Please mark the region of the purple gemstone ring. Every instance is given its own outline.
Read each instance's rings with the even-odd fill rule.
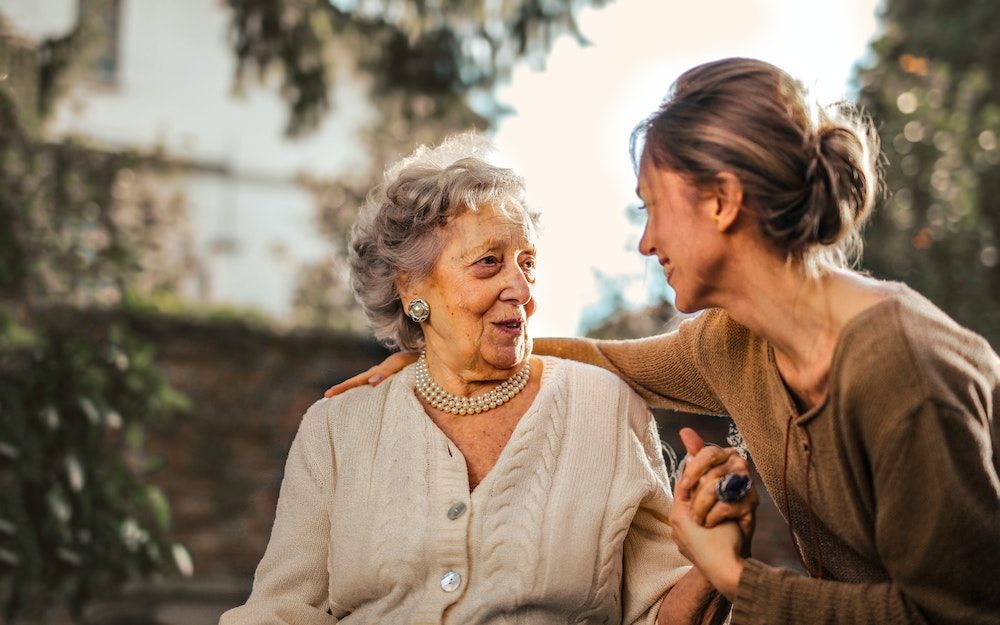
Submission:
[[[748,475],[732,473],[723,476],[716,485],[716,493],[719,500],[731,504],[735,503],[743,499],[751,489],[752,481]]]

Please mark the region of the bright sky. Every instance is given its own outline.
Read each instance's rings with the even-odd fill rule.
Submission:
[[[509,85],[499,91],[500,99],[517,111],[500,122],[494,140],[506,159],[527,179],[529,200],[544,212],[537,294],[539,306],[531,328],[535,336],[577,334],[583,310],[602,301],[595,269],[624,285],[629,303],[640,306],[664,279],[654,260],[650,265],[635,251],[640,232],[625,216],[626,207],[635,204],[635,181],[628,154],[628,137],[634,125],[655,109],[675,78],[683,71],[703,62],[731,56],[757,57],[780,66],[809,85],[822,103],[848,98],[853,65],[867,56],[867,44],[876,31],[876,0],[842,0],[822,3],[797,0],[708,0],[682,2],[665,0],[618,0],[602,9],[584,9],[579,18],[581,29],[593,45],[582,49],[569,36],[558,40],[543,71],[520,66]]]

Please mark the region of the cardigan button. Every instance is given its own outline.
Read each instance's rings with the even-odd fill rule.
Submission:
[[[441,577],[440,586],[446,592],[452,592],[456,590],[460,587],[462,579],[460,573],[453,571],[449,571]]]
[[[466,511],[467,507],[464,502],[458,502],[451,506],[447,512],[447,518],[450,520],[456,520]]]

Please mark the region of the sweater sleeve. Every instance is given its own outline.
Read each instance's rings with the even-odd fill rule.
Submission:
[[[328,572],[327,561],[330,524],[325,502],[330,498],[332,466],[332,450],[327,432],[326,419],[328,401],[320,400],[308,410],[291,445],[280,490],[275,519],[266,551],[256,570],[251,594],[244,605],[231,609],[222,615],[219,625],[333,625],[339,620],[328,613]]]
[[[711,311],[686,320],[673,332],[635,340],[600,340],[584,338],[544,338],[535,340],[533,349],[536,353],[551,355],[594,365],[610,371],[626,382],[651,406],[701,414],[722,415],[727,412],[704,375],[698,359],[698,349],[705,325],[715,316]]]
[[[872,450],[872,469],[876,500],[875,521],[876,546],[892,581],[875,584],[857,584],[811,579],[749,560],[741,577],[734,606],[733,625],[773,623],[803,624],[816,622],[858,625],[872,624],[935,623],[981,625],[1000,622],[1000,482],[993,464],[989,419],[983,415],[972,415],[928,401],[921,404],[905,425],[885,434],[877,449]]]
[[[668,518],[672,507],[672,495],[655,422],[640,398],[629,392],[623,392],[629,403],[630,421],[634,421],[638,413],[646,428],[634,439],[635,460],[641,467],[641,479],[648,484],[648,491],[635,513],[624,541],[623,552],[622,623],[654,625],[664,596],[691,567],[689,562],[681,555],[673,538]]]

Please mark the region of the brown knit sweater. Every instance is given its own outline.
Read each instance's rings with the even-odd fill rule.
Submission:
[[[787,515],[812,579],[748,559],[737,590],[733,624],[840,624],[939,623],[1000,624],[1000,359],[984,339],[958,326],[925,298],[901,284],[895,295],[860,314],[843,328],[832,360],[827,399],[804,414],[798,412],[778,372],[771,346],[719,309],[707,311],[669,334],[634,341],[536,340],[535,351],[588,362],[616,372],[653,405],[701,413],[732,415],[770,494]],[[787,479],[783,479],[787,435]]]

